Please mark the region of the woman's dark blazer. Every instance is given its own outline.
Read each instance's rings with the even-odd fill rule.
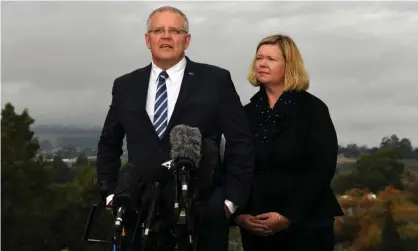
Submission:
[[[257,154],[256,165],[251,197],[247,207],[239,211],[249,213],[253,215],[268,212],[277,212],[289,219],[293,224],[300,225],[320,224],[343,214],[340,206],[333,192],[330,187],[330,183],[335,173],[338,150],[337,135],[327,107],[320,99],[305,91],[285,92],[278,101],[271,128],[265,136],[268,142],[264,144],[260,144],[258,137],[267,118],[263,115],[267,106],[267,98],[264,88],[260,88],[260,91],[253,96],[250,103],[244,106],[255,138]]]

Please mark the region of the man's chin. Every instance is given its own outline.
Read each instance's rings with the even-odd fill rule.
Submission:
[[[160,60],[172,60],[176,57],[171,53],[158,53],[160,54],[156,55],[156,59],[157,58]]]
[[[177,61],[178,59],[178,57],[176,57],[173,55],[158,55],[160,56],[156,57],[156,59],[162,62],[170,62]]]

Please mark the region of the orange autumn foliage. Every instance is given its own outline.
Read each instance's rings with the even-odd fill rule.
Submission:
[[[379,226],[376,222],[362,221],[360,224],[361,227],[357,237],[353,242],[349,250],[352,251],[364,251],[369,250],[379,244],[381,240],[381,230]]]
[[[378,197],[381,202],[385,203],[390,201],[391,205],[391,210],[395,221],[405,221],[418,222],[418,205],[414,204],[410,199],[410,195],[394,188],[389,186],[384,190],[379,193]]]
[[[344,242],[351,243],[349,251],[358,251],[373,250],[373,247],[377,247],[381,241],[381,234],[385,224],[385,219],[384,215],[389,209],[395,222],[399,223],[408,222],[414,222],[418,223],[418,206],[409,200],[409,195],[393,187],[389,186],[376,195],[372,194],[366,189],[355,188],[347,191],[344,196],[339,197],[339,202],[345,213],[345,216],[336,219],[335,224],[335,231],[338,238]],[[401,223],[397,230],[402,237],[418,236],[418,228],[411,227]]]

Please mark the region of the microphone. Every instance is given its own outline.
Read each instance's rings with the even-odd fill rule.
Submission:
[[[215,169],[220,165],[220,160],[219,149],[217,145],[213,140],[204,137],[202,144],[202,157],[199,163],[199,167],[194,174],[195,176],[195,180],[196,186],[202,189],[208,188],[212,185],[213,181],[213,177]]]
[[[137,205],[140,187],[140,180],[141,176],[140,173],[140,169],[136,166],[130,163],[121,169],[120,175],[113,199],[113,206],[117,209],[117,213],[115,223],[115,227],[117,228],[121,227],[123,216],[127,210],[135,210]]]
[[[188,171],[191,169],[195,169],[200,159],[200,153],[201,135],[199,129],[183,125],[177,125],[171,130],[170,135],[171,152],[170,153],[171,160],[161,164],[164,170],[156,169],[143,174],[147,178],[146,183],[152,183],[153,189],[153,196],[146,221],[144,225],[145,229],[144,233],[144,237],[142,241],[142,245],[145,245],[150,232],[152,223],[154,219],[158,201],[159,201],[162,194],[162,186],[169,180],[174,176],[175,199],[174,206],[176,213],[175,215],[179,215],[178,181],[181,175],[182,189],[187,191],[187,183],[186,178],[183,172]]]
[[[187,125],[177,125],[172,129],[170,133],[171,155],[172,161],[173,159],[176,164],[185,165],[190,168],[196,168],[201,157],[201,144],[202,136],[198,128],[186,126]]]
[[[174,172],[174,190],[175,194],[174,199],[174,205],[175,215],[180,217],[180,221],[184,223],[186,212],[182,209],[179,208],[179,198],[178,193],[179,181],[181,184],[182,196],[184,204],[188,204],[187,199],[188,183],[190,172],[198,168],[198,166],[201,156],[201,142],[202,136],[198,128],[188,126],[180,124],[174,127],[170,132],[171,156],[171,160],[162,165],[173,172]]]
[[[142,241],[142,245],[144,246],[145,244],[150,231],[152,222],[153,222],[156,209],[157,205],[158,200],[159,202],[161,191],[161,186],[159,182],[157,180],[153,185],[153,197],[145,224],[144,237]]]

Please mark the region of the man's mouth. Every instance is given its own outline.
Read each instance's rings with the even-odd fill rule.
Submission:
[[[174,48],[170,45],[166,44],[162,44],[161,46],[160,44],[160,48]]]

